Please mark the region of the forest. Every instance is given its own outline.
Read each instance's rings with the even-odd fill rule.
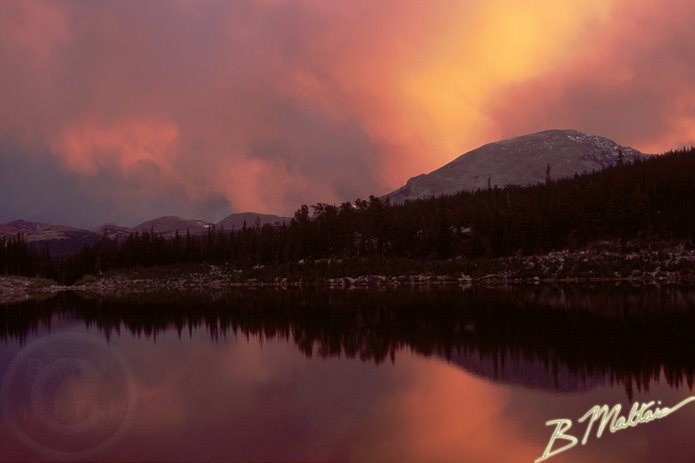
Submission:
[[[171,239],[149,232],[132,234],[123,240],[103,239],[69,256],[53,256],[47,248],[28,243],[21,234],[0,241],[0,270],[5,274],[46,277],[68,285],[88,274],[96,275],[108,270],[196,263],[230,264],[235,266],[272,265],[305,259],[369,257],[418,259],[432,261],[461,256],[471,259],[531,254],[561,249],[576,249],[596,240],[677,240],[692,247],[695,237],[695,148],[668,153],[645,160],[618,164],[600,171],[525,187],[488,188],[446,196],[425,198],[397,204],[373,196],[338,205],[322,203],[299,207],[289,224],[244,226],[241,230],[210,229],[206,236],[192,236],[182,229]]]

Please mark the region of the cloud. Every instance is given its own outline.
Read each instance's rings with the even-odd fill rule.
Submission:
[[[695,37],[691,26],[695,16],[695,5],[679,0],[669,0],[657,4],[643,1],[623,3],[604,24],[597,25],[583,42],[577,44],[556,68],[533,79],[518,83],[499,94],[491,112],[501,137],[551,127],[572,127],[612,137],[623,143],[630,143],[647,152],[659,152],[695,142],[695,74],[691,65],[695,60]]]
[[[347,200],[386,192],[401,185],[410,176],[436,168],[466,150],[500,136],[561,125],[598,132],[644,149],[684,143],[692,139],[690,54],[693,37],[688,28],[693,8],[682,0],[672,0],[662,9],[646,2],[533,0],[522,5],[512,0],[407,2],[368,2],[268,0],[245,2],[171,0],[80,2],[68,0],[0,2],[0,84],[0,131],[22,145],[21,155],[43,166],[44,173],[75,180],[52,194],[69,198],[74,188],[89,196],[95,184],[102,209],[116,205],[128,223],[161,206],[154,215],[174,213],[217,221],[233,209],[290,214],[302,202]],[[96,206],[92,214],[65,214],[66,219],[103,223]],[[45,207],[37,203],[22,215],[38,214]]]
[[[223,196],[214,194],[192,200],[176,189],[151,189],[150,185],[161,183],[162,173],[156,165],[150,162],[141,162],[137,169],[125,170],[111,160],[102,161],[101,168],[88,175],[68,170],[60,159],[55,158],[49,151],[34,148],[30,151],[23,144],[8,136],[0,137],[0,223],[5,223],[20,217],[28,220],[60,223],[89,228],[108,222],[119,223],[131,226],[162,214],[162,211],[176,211],[184,216],[197,217],[221,217],[228,212],[228,202]]]
[[[60,161],[58,166],[84,180],[118,174],[150,179],[145,188],[137,188],[147,202],[177,189],[186,202],[195,203],[223,194],[230,209],[254,209],[290,212],[300,201],[349,199],[360,193],[376,191],[380,186],[376,170],[377,144],[365,133],[354,113],[333,99],[330,79],[321,77],[321,66],[312,64],[312,56],[323,43],[311,35],[311,27],[323,29],[314,12],[300,4],[261,2],[254,6],[211,1],[200,5],[184,2],[105,2],[100,4],[68,3],[30,3],[23,6],[2,4],[13,12],[18,25],[7,30],[10,40],[0,47],[0,56],[13,64],[13,72],[2,74],[0,86],[6,104],[1,115],[5,130],[41,149],[26,150],[26,155],[41,159],[48,168],[54,167],[47,153]],[[58,40],[34,40],[44,28],[57,31]],[[129,195],[116,184],[111,184],[114,202]]]

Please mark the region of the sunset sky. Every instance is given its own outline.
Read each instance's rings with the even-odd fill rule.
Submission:
[[[435,169],[465,151],[497,139],[550,128],[571,128],[602,135],[650,154],[695,142],[695,3],[684,0],[444,0],[422,1],[396,0],[118,1],[2,0],[0,10],[0,223],[19,218],[92,227],[108,221],[131,225],[156,216],[172,214],[215,221],[236,210],[289,214],[301,203],[336,202],[385,193],[403,184],[409,177]]]

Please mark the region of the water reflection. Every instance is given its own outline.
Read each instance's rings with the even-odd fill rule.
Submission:
[[[128,413],[118,414],[80,441],[81,433],[67,450],[92,451],[86,458],[99,461],[354,461],[531,462],[541,454],[550,434],[544,422],[558,417],[577,418],[595,403],[627,403],[632,398],[677,403],[690,393],[695,361],[691,336],[695,292],[687,288],[518,288],[507,290],[474,289],[449,291],[246,291],[189,298],[179,295],[155,295],[121,298],[88,298],[66,293],[49,300],[0,307],[0,371],[6,383],[20,358],[92,360],[98,366],[123,357],[127,375],[109,375],[113,388],[98,387],[98,374],[49,384],[46,394],[62,399],[84,395],[91,387],[107,396],[91,395],[93,405],[129,402],[116,410],[130,410],[130,382],[137,388],[137,409],[131,420]],[[688,430],[695,424],[695,411],[686,410],[661,423],[604,438],[549,461],[692,461]],[[66,444],[40,428],[26,428],[37,445],[26,446],[5,419],[0,425],[0,461],[54,460],[59,454],[44,451]],[[35,380],[14,383],[13,401],[31,403]],[[37,356],[36,344],[46,339],[71,341]],[[87,418],[71,416],[72,422],[58,424],[58,431],[79,425]],[[73,341],[89,336],[94,347],[80,349]],[[99,354],[99,339],[108,340],[109,352]],[[129,428],[117,435],[125,421]]]
[[[421,355],[442,357],[465,369],[489,379],[562,392],[581,390],[605,383],[623,385],[629,400],[635,391],[648,390],[651,383],[663,376],[671,387],[692,386],[695,370],[695,345],[691,342],[695,319],[695,288],[594,286],[590,287],[521,287],[503,290],[480,288],[444,291],[400,290],[374,291],[335,291],[321,290],[285,291],[269,290],[223,293],[206,298],[171,294],[145,295],[114,299],[82,297],[68,292],[50,300],[28,302],[0,308],[0,339],[16,339],[23,343],[33,333],[62,321],[81,322],[87,327],[96,327],[107,339],[124,330],[136,335],[155,338],[166,329],[174,329],[181,338],[202,326],[214,341],[232,334],[254,335],[291,340],[305,356],[360,358],[378,363],[394,358],[396,350],[407,348]]]

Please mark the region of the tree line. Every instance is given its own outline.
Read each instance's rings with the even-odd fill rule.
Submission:
[[[528,254],[564,248],[577,248],[595,240],[674,239],[693,244],[695,240],[695,149],[685,149],[648,159],[618,164],[600,171],[525,187],[487,188],[444,196],[419,199],[397,205],[373,196],[338,205],[322,203],[300,206],[288,224],[245,227],[234,231],[210,228],[205,236],[192,236],[183,229],[171,239],[150,232],[134,233],[123,240],[103,239],[68,257],[52,256],[46,249],[27,243],[21,234],[9,239],[0,240],[0,268],[6,274],[39,275],[70,283],[87,274],[98,274],[104,270],[204,262],[232,264],[242,266],[265,264],[269,265],[305,259],[367,257],[401,257],[415,259],[446,259],[457,256],[472,258]]]

